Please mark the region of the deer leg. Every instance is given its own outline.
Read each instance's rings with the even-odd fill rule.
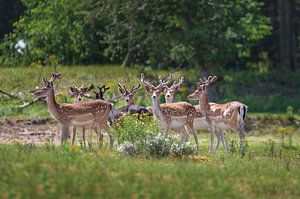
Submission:
[[[84,148],[86,148],[86,140],[85,131],[85,127],[83,127],[82,130],[82,134],[83,140]]]
[[[189,130],[189,131],[194,137],[197,149],[198,152],[199,150],[199,144],[197,135],[197,131],[193,128],[193,123],[189,124],[187,126]]]
[[[226,135],[226,131],[224,130],[223,129],[221,136],[222,136],[222,140],[223,146],[225,151],[228,152],[229,149],[227,140],[225,136]]]
[[[184,127],[182,127],[181,130],[182,134],[181,139],[181,144],[185,142],[187,142],[187,141],[189,137],[187,129]]]
[[[110,150],[114,149],[113,148],[114,140],[110,131],[111,130],[113,129],[107,124],[103,126],[105,127],[104,128],[108,135],[110,140]]]
[[[77,127],[73,126],[73,132],[72,143],[72,147],[74,145],[76,134],[76,128]]]
[[[103,138],[102,129],[100,125],[97,127],[97,126],[94,127],[94,131],[95,129],[97,136],[98,134],[99,140],[99,147],[102,148],[103,146]],[[99,131],[98,132],[98,127],[99,127]]]
[[[241,149],[244,145],[244,140],[245,136],[244,131],[244,126],[242,123],[240,126],[240,130],[239,128],[240,132],[240,147]]]
[[[166,137],[168,136],[169,126],[167,125],[164,129],[164,133]]]
[[[217,143],[215,149],[216,152],[218,148],[220,143],[221,137],[221,130],[217,130],[216,133],[217,139]]]
[[[69,134],[69,126],[68,125],[64,125],[63,127],[62,125],[61,141],[61,144],[62,146],[67,139]]]
[[[214,140],[215,128],[213,124],[211,127],[211,134],[210,147],[209,152],[212,152],[212,149]]]

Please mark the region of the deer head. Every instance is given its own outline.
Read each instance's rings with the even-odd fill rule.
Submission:
[[[181,77],[179,81],[178,82],[177,84],[175,80],[173,84],[171,87],[166,86],[164,90],[165,97],[166,103],[171,103],[173,102],[174,94],[178,92],[184,81],[184,77]]]
[[[141,74],[141,81],[144,85],[146,90],[151,97],[151,98],[153,102],[157,102],[158,99],[159,101],[159,96],[161,92],[163,92],[165,88],[171,80],[172,78],[172,74],[170,74],[168,78],[164,81],[162,80],[160,76],[159,75],[158,82],[159,80],[159,85],[155,87],[154,85],[147,81],[145,81],[145,79],[144,74]]]
[[[200,97],[204,95],[202,94],[206,94],[207,96],[207,91],[206,87],[217,80],[217,76],[210,76],[206,79],[207,78],[200,78],[199,82],[198,83],[198,88],[193,92],[195,93],[190,94],[188,97],[188,99],[192,100],[196,100],[202,98]]]
[[[105,92],[110,89],[110,87],[106,87],[104,84],[102,87],[98,86],[99,91],[98,92],[94,91],[95,95],[96,95],[96,99],[99,99],[104,100],[104,96],[103,98]]]
[[[52,90],[53,92],[53,83],[60,75],[60,73],[53,73],[51,74],[51,78],[49,81],[47,78],[43,78],[44,86],[44,87],[39,89],[34,92],[34,94],[38,97],[46,97]]]
[[[74,96],[75,96],[75,102],[80,102],[87,92],[88,92],[94,88],[94,87],[91,83],[89,86],[83,87],[85,86],[78,87],[75,85],[74,84],[71,88],[70,86],[71,95]]]
[[[119,90],[124,97],[125,101],[127,105],[132,105],[133,103],[133,99],[134,95],[138,90],[140,87],[140,82],[139,84],[136,88],[134,85],[131,89],[132,90],[128,90],[125,86],[126,85],[122,85],[121,83],[118,83],[118,86]]]

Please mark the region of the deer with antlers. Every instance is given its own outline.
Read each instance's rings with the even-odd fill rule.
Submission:
[[[93,89],[94,87],[91,83],[89,86],[83,87],[85,86],[78,87],[75,85],[71,86],[70,89],[71,93],[69,94],[72,96],[74,96],[74,103],[80,103],[83,97],[85,97],[86,93]],[[84,126],[80,126],[78,127],[82,127],[82,135],[84,147],[86,147],[86,140],[85,133],[86,127]],[[74,145],[77,129],[78,126],[73,126],[73,132],[72,141],[72,145]],[[101,141],[103,139],[103,135],[99,135],[99,140]],[[98,130],[94,128],[95,132],[98,133],[97,131]]]
[[[118,87],[120,92],[123,96],[126,104],[127,105],[123,107],[115,110],[115,117],[119,117],[125,113],[134,114],[138,113],[138,118],[144,113],[148,113],[148,112],[147,108],[139,105],[134,104],[133,100],[134,96],[139,89],[141,85],[135,86],[137,87],[133,86],[129,91],[124,84],[118,83]]]
[[[159,96],[164,90],[167,85],[170,81],[172,77],[172,74],[168,77],[167,81],[162,81],[160,76],[159,79],[159,85],[155,87],[154,85],[149,82],[145,80],[144,74],[141,74],[141,82],[143,83],[146,90],[150,96],[152,101],[152,106],[154,118],[155,118],[159,125],[163,127],[166,136],[170,128],[171,129],[180,129],[183,134],[181,140],[186,142],[189,137],[189,133],[193,135],[198,149],[199,151],[199,146],[198,142],[197,133],[194,129],[193,126],[194,117],[196,113],[194,106],[186,102],[178,102],[174,103],[160,104]]]
[[[201,108],[200,105],[195,105],[196,113],[196,117],[195,115],[193,126],[195,130],[206,130],[210,128],[211,128],[209,123],[206,122],[206,118],[204,116],[201,112]],[[174,95],[174,94],[178,92],[184,81],[184,77],[181,77],[177,84],[174,80],[173,86],[169,87],[166,86],[164,92],[166,103],[173,103]],[[225,150],[226,151],[228,150],[228,146],[226,141],[225,139],[224,132],[219,131],[221,130],[216,130],[217,134],[217,142],[216,149],[217,151],[220,142],[221,140]],[[216,103],[210,103],[210,104],[214,109],[215,107]]]
[[[175,80],[173,84],[173,85],[169,87],[167,85],[165,88],[163,92],[164,92],[165,98],[166,103],[173,103],[174,95],[174,94],[178,92],[182,85],[184,81],[184,77],[181,77],[179,81],[178,82],[177,84]]]
[[[110,87],[106,87],[104,84],[102,87],[98,86],[99,91],[97,92],[98,91],[94,91],[95,95],[95,98],[97,99],[106,100],[104,98],[104,94],[108,89],[109,91]]]
[[[216,81],[217,77],[208,76],[210,77],[201,79],[198,88],[194,92],[188,96],[188,99],[193,100],[199,100],[200,114],[204,116],[205,120],[211,128],[211,135],[210,152],[212,149],[214,139],[215,129],[218,129],[222,131],[222,136],[224,140],[224,134],[226,130],[232,130],[236,132],[240,132],[240,136],[241,146],[243,146],[243,141],[245,136],[244,133],[244,122],[247,111],[247,106],[241,103],[236,101],[230,102],[223,104],[210,104],[207,91],[207,86]],[[217,148],[219,140],[216,147]]]
[[[34,94],[38,97],[46,97],[48,109],[52,116],[58,121],[62,128],[61,137],[61,145],[68,139],[69,131],[70,127],[77,126],[87,126],[89,125],[94,126],[101,131],[101,129],[108,130],[109,126],[107,122],[109,117],[110,112],[111,112],[114,105],[106,101],[100,100],[95,100],[78,103],[72,104],[59,104],[56,102],[53,83],[61,74],[56,73],[52,73],[52,77],[49,81],[43,77],[44,87],[35,91]],[[110,149],[113,145],[113,141],[111,138],[110,143]]]

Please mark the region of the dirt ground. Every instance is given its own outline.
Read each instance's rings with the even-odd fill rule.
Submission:
[[[10,120],[0,121],[0,143],[15,143],[15,142],[24,144],[28,144],[33,143],[31,144],[41,145],[46,142],[50,142],[56,145],[60,143],[60,135],[59,126],[57,122],[53,120],[46,119],[44,120]]]
[[[14,143],[27,144],[42,145],[46,143],[51,143],[55,145],[60,145],[60,125],[53,119],[47,119],[35,120],[31,119],[25,120],[17,120],[12,119],[8,120],[0,120],[0,144],[9,144]],[[265,141],[267,138],[275,140],[279,139],[278,135],[273,133],[267,133],[270,132],[274,132],[277,130],[270,128],[274,125],[268,125],[264,122],[254,122],[249,119],[246,124],[246,132],[248,132],[246,135],[248,141]],[[94,131],[87,129],[86,132],[87,141],[90,142],[96,143],[98,140]],[[82,129],[78,127],[75,144],[82,144]],[[203,135],[203,133],[200,133],[201,142],[208,142],[209,134]],[[71,143],[72,129],[70,129],[70,135],[68,141]],[[108,143],[108,137],[106,134],[103,141]],[[297,139],[297,143],[300,143],[300,140]],[[300,129],[297,129],[298,134],[299,133]],[[234,133],[230,135],[236,135]],[[261,124],[264,123],[264,126]]]
[[[60,145],[61,141],[61,131],[60,126],[57,121],[53,119],[49,119],[35,120],[30,119],[28,120],[8,120],[0,121],[0,144],[10,144],[14,143],[27,144],[42,145],[46,143],[50,143],[56,145]],[[98,143],[98,137],[96,133],[90,129],[86,129],[86,139],[88,143],[92,143],[94,144]],[[77,128],[76,138],[75,140],[75,144],[78,145],[83,143],[82,134],[82,128]],[[72,136],[73,132],[71,127],[70,133],[68,140],[71,144]],[[108,143],[108,136],[104,133],[104,143]]]

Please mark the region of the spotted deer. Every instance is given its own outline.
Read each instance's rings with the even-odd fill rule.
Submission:
[[[199,151],[199,146],[198,141],[197,134],[193,127],[193,122],[196,111],[194,107],[190,104],[186,102],[180,102],[164,104],[160,104],[159,96],[164,90],[166,86],[169,82],[173,76],[170,75],[167,81],[163,82],[159,76],[159,85],[155,87],[154,85],[149,82],[145,80],[144,74],[141,74],[141,82],[143,83],[146,90],[150,96],[152,101],[152,106],[154,118],[155,118],[159,125],[163,127],[166,136],[170,128],[175,130],[180,129],[183,134],[181,140],[186,142],[189,137],[189,133],[193,135],[198,149]]]
[[[218,129],[222,131],[222,137],[224,137],[224,131],[228,130],[232,130],[236,132],[240,132],[240,136],[241,146],[243,145],[243,141],[245,136],[244,133],[244,122],[247,111],[247,106],[241,103],[236,101],[230,102],[223,104],[213,104],[209,103],[209,100],[207,90],[207,86],[216,81],[217,77],[209,76],[207,80],[206,78],[201,79],[197,89],[193,93],[188,96],[188,99],[193,100],[199,100],[199,114],[203,115],[206,123],[208,123],[211,128],[211,133],[210,152],[212,149],[214,139],[215,129]],[[216,147],[216,151],[219,143],[219,140]]]
[[[184,81],[184,77],[183,78],[182,76],[178,82],[177,84],[175,80],[173,84],[173,85],[169,87],[167,85],[165,88],[163,92],[164,92],[165,98],[165,102],[168,103],[173,103],[174,95],[174,94],[178,92],[182,85]]]
[[[144,113],[148,113],[148,112],[147,108],[139,105],[134,104],[133,100],[134,96],[139,89],[141,85],[139,84],[137,87],[133,86],[129,91],[124,84],[118,83],[118,87],[120,92],[123,96],[126,104],[127,105],[118,109],[115,109],[115,117],[119,117],[125,113],[132,114],[138,114],[138,118]]]
[[[101,100],[93,100],[79,103],[71,104],[59,104],[56,102],[54,89],[53,82],[61,75],[57,73],[52,73],[52,77],[49,81],[43,77],[44,87],[35,91],[34,94],[38,97],[46,97],[48,109],[52,116],[58,121],[61,126],[61,144],[63,144],[67,139],[69,135],[69,131],[70,127],[81,125],[84,126],[90,125],[93,126],[93,124],[99,133],[101,129],[108,130],[109,126],[107,123],[108,118],[113,106],[111,103]],[[110,148],[114,147],[113,146],[113,141],[110,135]]]
[[[88,92],[94,88],[94,87],[91,83],[91,85],[84,87],[85,86],[77,87],[76,85],[70,86],[71,96],[74,96],[74,103],[80,103],[82,99],[85,95]],[[77,127],[82,127],[82,135],[84,147],[86,147],[86,139],[85,134],[86,126],[73,126],[73,132],[72,141],[72,145],[74,145],[77,129]],[[95,130],[96,132],[97,134],[97,130]],[[102,139],[100,136],[100,140]]]
[[[196,113],[196,117],[195,115],[193,126],[195,130],[206,130],[211,128],[209,123],[206,122],[206,119],[202,113],[201,115],[200,105],[195,105]],[[164,93],[166,103],[173,103],[174,95],[175,94],[178,92],[184,81],[184,77],[181,77],[177,84],[175,81],[171,87],[167,87],[165,88]],[[224,132],[217,129],[216,128],[217,141],[216,150],[217,150],[220,142],[221,140],[225,151],[228,151],[228,146],[225,137]],[[210,103],[211,106],[215,107],[216,104],[214,103]]]

